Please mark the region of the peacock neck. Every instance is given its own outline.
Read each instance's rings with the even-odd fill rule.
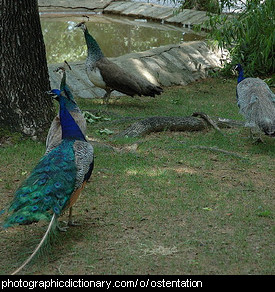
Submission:
[[[69,112],[76,111],[80,111],[78,107],[70,90],[66,84],[62,89],[65,93],[68,98],[64,98],[65,107],[66,107]]]
[[[239,83],[243,80],[245,79],[243,70],[244,69],[240,68],[237,80],[238,84]]]
[[[86,29],[84,33],[86,42],[88,49],[88,59],[93,62],[95,62],[104,57],[104,55],[101,50],[98,44],[94,38],[90,35],[87,29]]]
[[[59,113],[61,126],[62,130],[62,139],[75,140],[79,140],[86,141],[85,137],[73,118],[67,108],[66,101],[66,97],[60,95],[59,99],[60,107]]]

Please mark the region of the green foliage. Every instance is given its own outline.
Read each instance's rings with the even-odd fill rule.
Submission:
[[[112,119],[108,118],[105,118],[101,116],[97,116],[87,111],[83,111],[84,118],[86,119],[87,123],[91,123],[90,124],[100,121],[109,121]]]
[[[24,138],[22,134],[21,133],[12,131],[6,127],[1,125],[0,132],[0,145],[5,144],[15,144]]]
[[[184,0],[181,6],[182,9],[194,9],[216,13],[220,12],[220,8],[219,1],[217,0]]]
[[[250,76],[265,75],[271,74],[275,70],[274,53],[274,43],[275,39],[274,30],[274,7],[275,5],[273,0],[267,0],[262,3],[258,0],[252,0],[247,2],[241,13],[230,15],[221,14],[213,15],[209,15],[209,19],[206,24],[209,30],[209,37],[211,40],[215,40],[219,47],[228,49],[231,56],[231,63],[224,67],[224,73],[229,73],[232,68],[231,64],[242,63],[244,66],[245,74]],[[225,1],[228,7],[232,7],[235,1]]]
[[[252,0],[242,1],[242,7],[235,10],[236,0],[224,0],[218,1],[212,0],[208,1],[202,0],[185,0],[181,2],[180,10],[186,8],[193,9],[204,10],[208,12],[209,19],[202,25],[207,28],[209,33],[208,38],[216,45],[229,51],[231,59],[231,63],[226,65],[222,72],[225,75],[230,75],[232,71],[232,65],[239,63],[243,65],[246,76],[271,75],[275,69],[274,55],[275,47],[274,21],[275,9],[275,4],[274,0]],[[229,9],[233,14],[225,14],[224,11]],[[173,2],[178,3],[178,0],[173,0]],[[197,27],[201,30],[201,25]]]

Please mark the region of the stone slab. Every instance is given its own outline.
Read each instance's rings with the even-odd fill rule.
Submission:
[[[75,1],[69,0],[38,0],[39,9],[44,11],[48,8],[54,8],[52,7],[67,9],[81,9],[94,10],[103,9],[107,7],[114,0],[73,0]]]
[[[177,14],[175,9],[170,7],[144,2],[132,2],[128,0],[121,1],[109,0],[38,0],[40,12],[66,12],[71,11],[77,12],[84,11],[88,13],[88,11],[96,12],[100,12],[108,14],[115,14],[125,16],[163,21],[170,24],[182,25],[186,27],[192,27],[193,25],[202,24],[206,19],[206,12],[187,9],[185,9]]]
[[[185,85],[199,79],[206,78],[209,72],[221,67],[221,63],[222,55],[220,51],[215,51],[211,49],[202,41],[195,41],[191,42],[163,46],[142,52],[128,54],[115,58],[109,58],[127,71],[145,78],[154,84],[158,84],[164,87],[176,85]],[[77,62],[75,63],[70,63],[72,70],[67,73],[67,82],[71,89],[75,97],[90,98],[101,98],[105,93],[105,91],[93,85],[88,78],[85,69],[85,62]],[[49,73],[52,88],[59,88],[60,82],[60,76],[52,71],[62,64],[49,64]],[[114,92],[111,94],[117,96],[122,94]]]

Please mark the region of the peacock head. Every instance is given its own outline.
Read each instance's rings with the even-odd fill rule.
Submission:
[[[85,22],[81,22],[76,25],[74,26],[77,27],[78,27],[82,29],[84,33],[87,29],[87,28],[85,24]]]
[[[234,69],[239,72],[242,71],[242,67],[241,64],[236,64],[238,65],[235,65]]]
[[[47,91],[47,94],[53,98],[58,99],[59,98],[61,94],[61,90],[57,89],[53,89],[49,91]]]
[[[50,96],[58,101],[60,101],[62,99],[65,103],[66,107],[72,109],[76,107],[77,107],[75,100],[74,100],[72,95],[67,92],[66,89],[62,90],[56,89],[52,89],[52,90],[47,93],[50,95]]]

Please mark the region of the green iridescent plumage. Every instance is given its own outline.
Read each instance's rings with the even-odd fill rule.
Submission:
[[[41,159],[30,175],[16,192],[15,197],[8,211],[14,213],[4,222],[4,227],[8,227],[14,224],[26,224],[41,220],[50,220],[53,213],[59,215],[65,207],[75,187],[76,174],[77,170],[75,162],[75,158],[73,148],[74,141],[70,140],[64,140],[61,144]]]

